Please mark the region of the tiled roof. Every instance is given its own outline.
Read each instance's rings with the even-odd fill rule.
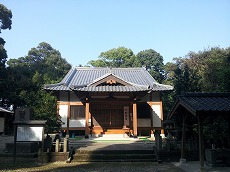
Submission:
[[[13,113],[13,111],[8,110],[4,108],[0,107],[0,112],[9,113]]]
[[[230,93],[186,93],[183,95],[179,96],[179,97],[171,112],[169,116],[172,116],[179,106],[180,105],[184,107],[188,110],[193,114],[195,114],[198,112],[230,112]]]
[[[156,91],[173,90],[173,86],[160,84],[148,73],[148,71],[142,68],[101,68],[79,67],[73,67],[68,73],[60,83],[54,84],[49,84],[44,86],[44,89],[57,91],[60,90],[69,90],[93,92],[130,92],[147,91],[151,90]],[[96,86],[92,84],[96,82],[105,77],[109,76],[110,75],[123,81],[128,84],[126,85],[112,86],[108,85],[104,86]]]

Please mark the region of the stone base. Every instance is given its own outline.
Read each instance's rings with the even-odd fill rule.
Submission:
[[[159,135],[163,138],[162,139],[166,138],[165,135],[166,134],[161,134]]]
[[[44,162],[42,163],[49,162],[54,162],[61,161],[65,161],[69,158],[68,157],[69,152],[49,152],[47,153],[43,153],[43,155],[39,155],[41,160],[42,161]]]
[[[16,152],[19,153],[31,153],[38,152],[39,147],[39,143],[37,142],[17,142],[16,145]],[[6,143],[6,153],[13,153],[14,151],[14,143]]]
[[[186,159],[180,159],[181,164],[182,163],[186,163],[187,162]]]

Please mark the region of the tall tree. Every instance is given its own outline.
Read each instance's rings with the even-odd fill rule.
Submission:
[[[50,45],[48,43],[42,42],[35,48],[33,48],[29,51],[27,56],[16,59],[10,59],[8,62],[8,69],[9,75],[8,80],[10,87],[11,91],[8,98],[10,102],[10,104],[14,104],[14,107],[21,106],[27,106],[33,109],[33,119],[41,119],[48,120],[50,124],[54,124],[56,121],[60,121],[56,114],[56,101],[55,97],[51,94],[45,92],[42,88],[44,84],[57,82],[61,80],[69,70],[71,66],[66,60],[62,58],[60,52],[55,49]],[[60,123],[55,123],[59,126],[60,126]]]
[[[147,49],[149,50],[144,50],[139,52],[136,56],[137,56],[137,66],[145,67],[149,72],[157,81],[161,83],[163,81],[164,77],[164,71],[163,69],[164,65],[163,60],[163,56],[162,56],[154,50],[152,49]]]
[[[7,73],[5,64],[7,60],[7,53],[4,47],[5,43],[4,39],[0,37],[0,106],[4,106],[6,102],[7,99],[6,98],[8,90],[8,86],[6,82],[7,77]],[[0,4],[0,34],[1,32],[1,31],[7,29],[11,29],[12,21],[12,12],[4,6],[5,5]]]
[[[1,34],[1,30],[9,29],[10,30],[11,28],[12,22],[11,18],[12,20],[12,14],[11,10],[7,9],[3,4],[0,4],[0,32]]]
[[[92,60],[87,63],[90,65],[96,67],[122,67],[120,68],[127,67],[133,67],[134,63],[136,59],[136,57],[131,49],[130,49],[123,47],[117,47],[119,48],[114,48],[105,52],[103,52],[99,55],[98,60]]]
[[[209,92],[227,92],[229,91],[230,83],[228,82],[230,70],[230,48],[225,48],[227,49],[216,47],[212,47],[212,48],[197,52],[198,53],[192,52],[190,52],[187,56],[187,63],[194,72],[199,79],[199,84],[202,91]]]

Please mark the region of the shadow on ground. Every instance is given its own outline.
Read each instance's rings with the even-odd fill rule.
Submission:
[[[16,164],[13,164],[13,157],[0,157],[0,170],[7,171],[41,171],[48,172],[52,171],[59,172],[65,171],[70,172],[76,171],[93,172],[91,171],[97,172],[101,171],[106,172],[123,172],[121,171],[138,172],[140,171],[145,172],[149,171],[162,172],[183,172],[182,170],[176,167],[170,163],[165,163],[159,164],[156,162],[143,162],[137,160],[136,162],[122,162],[122,160],[119,162],[77,162],[75,161],[71,163],[61,162],[48,163],[44,164],[39,164],[37,158],[16,158]],[[82,142],[81,144],[77,144],[75,148],[78,150],[96,151],[101,150],[112,150],[113,152],[117,150],[135,150],[152,151],[152,145],[147,142],[137,143],[137,142],[113,143],[116,141],[110,143],[106,142],[100,142],[96,144],[93,142]]]

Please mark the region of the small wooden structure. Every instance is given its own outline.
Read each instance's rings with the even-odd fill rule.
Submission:
[[[41,154],[43,157],[44,139],[44,131],[46,120],[31,120],[32,112],[30,108],[26,107],[20,107],[22,108],[17,108],[15,112],[14,131],[14,142],[13,157],[14,163],[15,163],[17,148],[17,144],[18,142],[25,143],[25,146],[33,142],[37,142],[40,146]]]
[[[14,150],[13,154],[14,162],[15,164],[15,160],[17,149],[16,151],[17,146],[17,142],[28,142],[26,143],[33,142],[40,142],[41,148],[40,147],[42,156],[43,156],[44,138],[44,128],[46,121],[47,120],[31,120],[29,121],[15,121],[14,124],[15,125],[14,130]]]
[[[205,149],[204,146],[203,123],[204,119],[210,116],[222,116],[228,123],[229,129],[230,127],[230,93],[186,93],[184,94],[179,96],[177,101],[176,102],[169,115],[169,119],[173,119],[177,122],[182,123],[182,134],[181,157],[181,161],[185,161],[185,148],[186,128],[187,124],[197,124],[198,126],[199,144],[199,153],[200,167],[204,169],[204,158],[205,154],[204,153]]]

